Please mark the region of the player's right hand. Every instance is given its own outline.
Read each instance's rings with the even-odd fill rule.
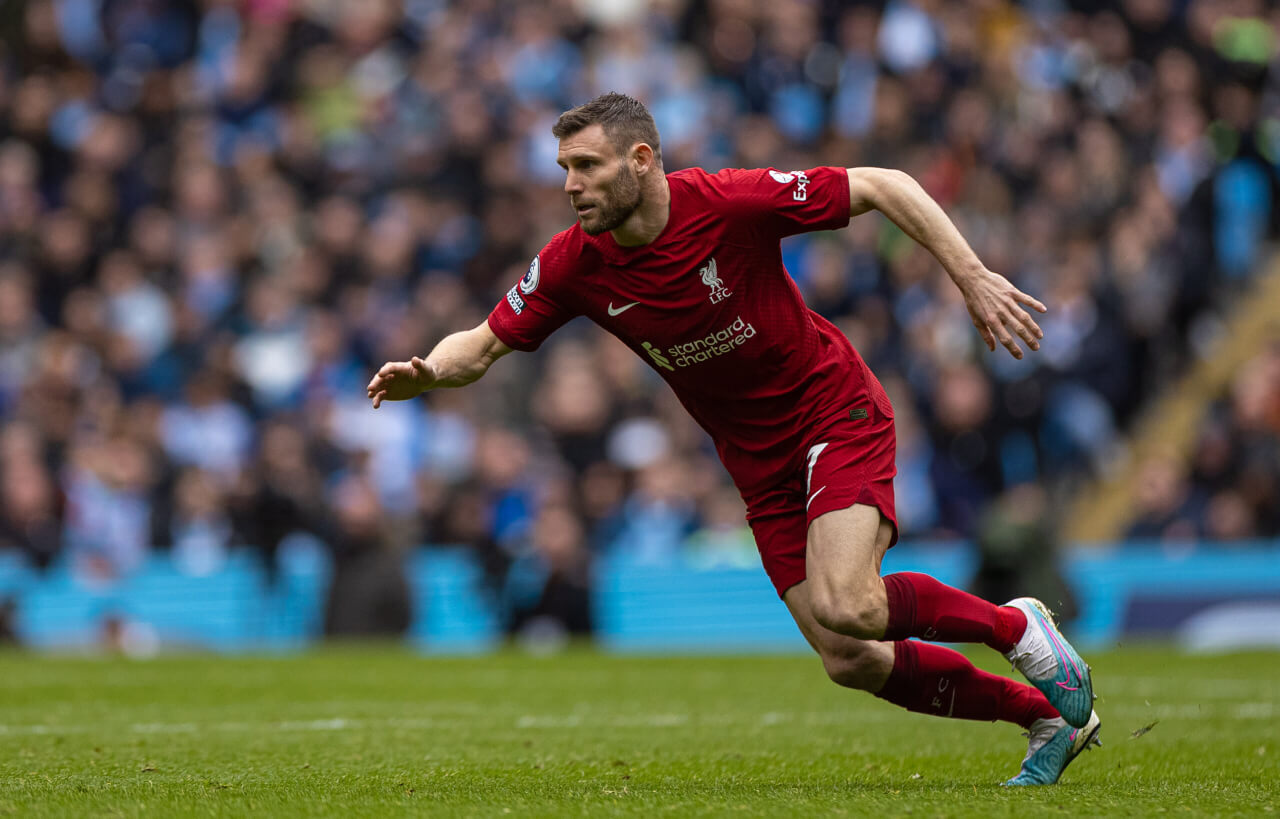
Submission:
[[[432,366],[422,358],[415,356],[408,361],[396,362],[388,362],[381,367],[367,386],[367,394],[376,410],[384,400],[409,400],[434,386],[437,379]]]

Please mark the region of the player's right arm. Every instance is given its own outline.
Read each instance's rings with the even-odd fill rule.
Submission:
[[[513,350],[495,335],[487,321],[472,329],[451,334],[440,341],[426,358],[415,356],[408,361],[390,362],[383,365],[368,384],[367,392],[375,410],[385,400],[406,400],[411,399],[430,389],[445,387],[460,387],[473,382],[483,376],[494,362]]]
[[[525,274],[496,305],[484,322],[472,329],[446,336],[427,357],[386,363],[368,384],[367,393],[375,409],[385,400],[408,400],[436,387],[460,387],[478,380],[495,361],[513,350],[533,351],[556,329],[578,313],[571,298],[573,263],[580,258],[581,238],[569,230],[555,236],[531,262]]]

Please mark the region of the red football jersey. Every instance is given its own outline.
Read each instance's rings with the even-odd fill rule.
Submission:
[[[720,458],[745,497],[778,484],[803,464],[807,445],[870,398],[889,413],[886,395],[846,337],[829,322],[808,309],[782,262],[779,239],[799,232],[839,228],[848,224],[850,204],[847,173],[843,168],[823,167],[805,171],[725,170],[713,175],[696,168],[668,174],[671,202],[668,224],[654,242],[638,247],[620,247],[609,233],[588,237],[577,224],[554,237],[533,261],[524,277],[491,312],[487,322],[497,337],[513,349],[531,351],[567,320],[583,314],[627,344],[669,383],[684,406],[713,438]]]

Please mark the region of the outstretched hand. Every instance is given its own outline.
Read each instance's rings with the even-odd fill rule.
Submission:
[[[383,365],[368,384],[367,394],[376,410],[384,400],[398,401],[411,399],[434,386],[437,378],[433,369],[423,358],[415,356],[408,361],[390,362]]]
[[[1018,289],[1003,276],[990,271],[986,271],[960,285],[972,322],[990,350],[995,351],[997,339],[1015,359],[1023,359],[1023,353],[1014,336],[1020,337],[1030,350],[1035,351],[1039,349],[1043,332],[1031,315],[1024,309],[1024,305],[1044,314],[1048,310],[1040,301]]]

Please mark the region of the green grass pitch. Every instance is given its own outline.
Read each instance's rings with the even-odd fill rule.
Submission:
[[[1280,654],[1189,656],[1148,648],[1087,655],[1095,669],[1104,747],[1079,757],[1057,787],[1009,790],[997,784],[1017,771],[1026,743],[1015,726],[944,720],[915,715],[829,683],[813,657],[618,657],[582,650],[544,659],[511,652],[476,658],[432,658],[385,647],[331,650],[281,658],[185,656],[142,661],[0,654],[0,816],[590,816],[615,815],[880,816],[1198,815],[1277,815],[1280,807]],[[990,670],[1008,671],[994,652],[978,652],[974,658]]]

